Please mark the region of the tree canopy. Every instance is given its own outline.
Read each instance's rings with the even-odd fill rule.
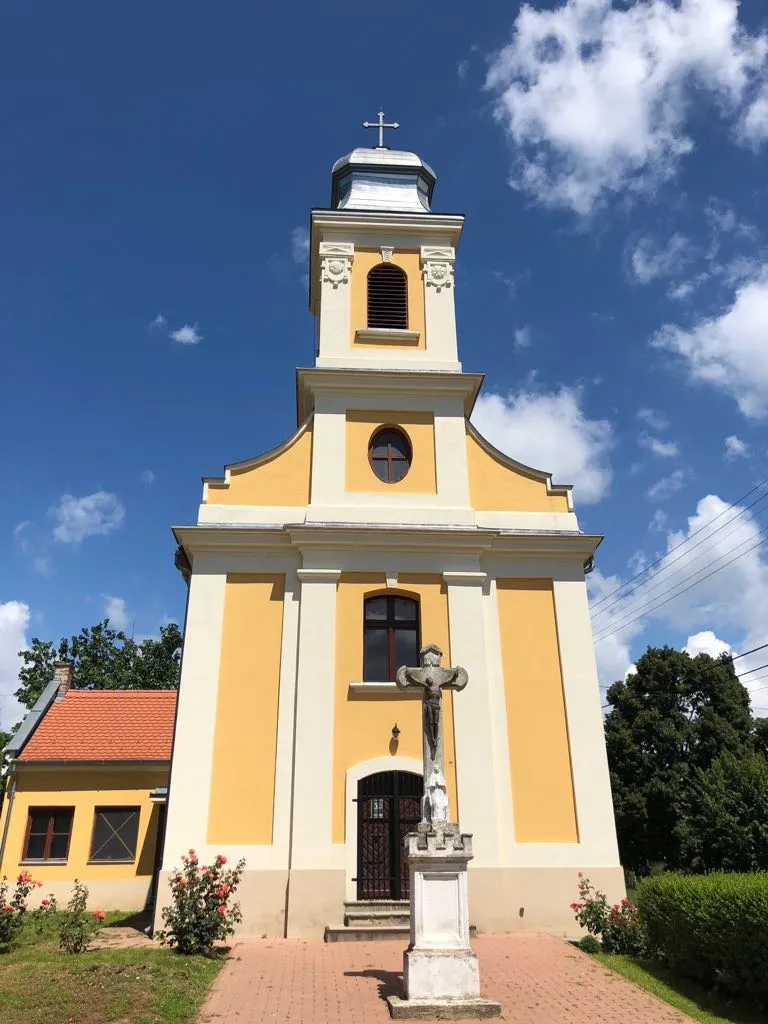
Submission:
[[[649,648],[638,660],[635,672],[608,688],[607,699],[612,708],[604,722],[619,845],[624,866],[645,874],[653,864],[662,863],[669,867],[688,867],[692,850],[690,834],[684,847],[681,825],[687,813],[687,802],[693,782],[723,753],[741,758],[760,748],[759,736],[751,714],[748,693],[735,674],[732,661],[727,655],[716,659],[702,653],[692,659],[687,653],[667,647]]]
[[[62,638],[57,645],[52,641],[33,638],[29,649],[19,652],[23,662],[19,675],[20,686],[15,695],[22,705],[30,709],[52,678],[54,663],[61,660],[74,661],[73,687],[104,690],[109,689],[172,689],[178,686],[182,639],[178,626],[174,622],[160,628],[160,637],[137,641],[110,627],[106,619],[95,625],[83,628],[80,633],[69,638]]]

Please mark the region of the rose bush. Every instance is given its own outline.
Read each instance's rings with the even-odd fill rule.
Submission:
[[[84,952],[88,947],[95,933],[99,930],[105,919],[104,913],[100,910],[87,913],[86,908],[89,892],[88,887],[75,878],[72,895],[67,905],[65,915],[59,927],[59,945],[62,951],[71,954],[79,954]]]
[[[626,897],[618,904],[609,905],[607,898],[604,893],[593,886],[588,878],[579,873],[578,880],[579,900],[569,905],[577,921],[591,935],[600,937],[603,950],[608,953],[620,953],[632,956],[641,956],[645,948],[644,935],[637,909]]]
[[[9,945],[14,941],[23,925],[27,910],[26,901],[33,889],[43,884],[34,880],[28,871],[24,870],[18,875],[13,887],[5,875],[0,882],[0,945]]]
[[[200,866],[195,849],[190,849],[187,855],[181,857],[183,867],[172,872],[169,880],[172,902],[161,910],[165,928],[155,934],[158,939],[183,954],[210,954],[215,942],[223,940],[234,933],[235,925],[243,919],[239,904],[231,902],[242,877],[245,861],[241,859],[234,868],[226,869],[227,858],[221,854],[216,857],[213,864]]]

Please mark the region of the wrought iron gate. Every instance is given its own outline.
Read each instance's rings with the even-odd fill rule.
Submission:
[[[403,843],[406,833],[414,831],[421,817],[421,800],[423,793],[423,779],[421,775],[405,772],[389,771],[370,775],[358,781],[358,858],[357,899],[362,900],[403,900],[409,898],[409,877],[403,854]]]

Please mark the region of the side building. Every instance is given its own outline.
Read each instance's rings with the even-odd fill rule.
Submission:
[[[76,878],[87,884],[90,892],[89,906],[103,909],[142,910],[152,903],[156,890],[159,850],[163,833],[176,697],[176,691],[95,691],[71,689],[72,665],[60,662],[52,680],[5,750],[10,759],[5,799],[0,818],[0,874],[13,878],[25,869],[44,885],[35,893],[38,899],[52,892],[60,903],[67,902]]]

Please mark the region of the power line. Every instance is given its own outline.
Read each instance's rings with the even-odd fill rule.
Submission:
[[[612,635],[616,632],[652,611],[656,610],[710,577],[733,562],[747,554],[763,543],[763,539],[761,536],[757,541],[744,551],[730,559],[722,565],[682,589],[672,594],[664,600],[657,603],[651,602],[651,609],[646,605],[640,606],[643,610],[638,614],[628,619],[625,615],[618,623],[614,623],[614,628],[603,633],[594,639],[595,644]],[[743,542],[721,556],[715,561],[736,550],[747,542]],[[679,582],[677,586],[691,578],[690,575]],[[704,569],[699,569],[693,576],[697,575]],[[765,531],[761,530],[760,535]]]
[[[646,573],[670,554],[686,544],[694,537],[710,526],[751,494],[768,483],[768,476],[724,509],[716,516],[678,544],[652,562],[642,570],[608,594],[604,596],[593,605],[593,610],[595,609],[635,580]],[[743,509],[735,516],[729,522],[741,515],[765,496],[761,496]]]
[[[654,575],[643,581],[606,607],[598,611],[593,617],[593,621],[605,615],[610,615],[612,609],[624,601],[632,594],[642,589],[643,591],[643,598],[647,594],[670,582],[668,577],[664,576],[665,572],[676,562],[687,557],[692,550],[707,542],[717,533],[718,533],[739,516],[735,516],[730,520],[724,524],[707,537],[703,538],[690,548],[683,552],[666,564]],[[709,554],[715,550],[716,545],[713,545],[703,551],[699,557]],[[766,527],[761,527],[757,534],[765,533]],[[762,501],[768,498],[768,495],[762,497],[758,500]],[[740,543],[748,543],[749,537]],[[715,561],[722,556],[718,556],[713,560]],[[760,510],[761,513],[766,510],[765,508]]]

